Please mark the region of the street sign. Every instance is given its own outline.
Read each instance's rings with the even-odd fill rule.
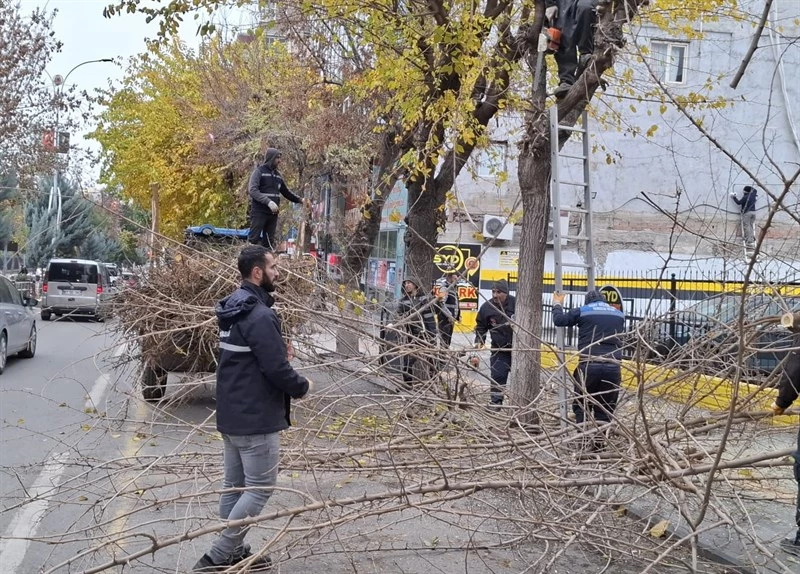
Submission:
[[[603,295],[607,303],[621,312],[623,309],[623,301],[622,296],[619,290],[615,287],[611,285],[606,285],[598,289]]]

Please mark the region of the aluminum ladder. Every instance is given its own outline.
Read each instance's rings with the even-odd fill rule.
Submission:
[[[587,281],[587,290],[595,290],[595,275],[592,233],[592,194],[590,180],[590,158],[591,146],[589,141],[588,112],[583,112],[579,123],[574,126],[560,125],[558,121],[558,108],[554,105],[549,109],[551,153],[551,217],[553,228],[554,290],[564,293],[563,278],[565,269],[579,269],[585,272]],[[567,425],[568,404],[573,386],[572,379],[565,362],[565,327],[557,327],[556,332],[556,345],[559,367],[559,408],[562,427]],[[564,263],[562,253],[562,240],[574,241],[584,246],[585,259],[586,263]],[[558,146],[560,130],[580,135],[582,152],[580,155],[562,153]],[[561,234],[560,219],[562,213],[576,213],[582,216],[583,222],[579,235]],[[570,181],[561,178],[562,160],[577,161],[582,162],[583,181]],[[579,188],[582,192],[582,202],[580,207],[562,205],[562,186],[569,188]],[[584,297],[586,293],[573,291],[569,293]]]

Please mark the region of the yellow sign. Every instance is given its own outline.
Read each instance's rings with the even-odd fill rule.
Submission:
[[[515,250],[501,250],[499,253],[499,265],[502,267],[510,267],[514,268],[518,267],[519,263],[519,252]]]

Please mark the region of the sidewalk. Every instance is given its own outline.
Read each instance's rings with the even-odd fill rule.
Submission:
[[[757,466],[748,468],[717,471],[717,476],[724,476],[727,480],[715,483],[710,495],[718,510],[710,509],[696,530],[699,553],[705,558],[734,567],[733,572],[760,574],[765,573],[800,573],[800,559],[785,553],[777,547],[780,540],[794,533],[795,498],[797,490],[788,456],[774,463],[782,466]],[[737,423],[738,434],[729,437],[722,461],[755,457],[768,452],[784,451],[788,454],[796,448],[797,430],[795,426],[771,427],[763,423]],[[675,503],[667,504],[664,498],[637,487],[625,487],[621,492],[622,497],[632,500],[625,505],[625,510],[643,523],[646,530],[665,520],[667,536],[685,543],[691,530],[685,517],[681,516]],[[377,342],[361,339],[362,357],[347,360],[337,365],[362,374],[365,380],[384,389],[396,390],[398,386],[385,378],[365,358],[378,356]],[[331,333],[322,333],[311,336],[317,355],[327,355],[335,352],[335,336]],[[454,333],[451,349],[472,349],[473,334],[469,333]],[[646,395],[649,404],[657,404],[659,408],[679,410],[682,406],[663,397]],[[625,409],[633,409],[636,401],[635,392],[623,390],[620,413]],[[721,438],[721,431],[702,436],[703,447],[711,451]],[[474,387],[488,392],[488,383],[479,376],[466,374],[472,379]],[[481,352],[481,372],[488,376],[488,352]],[[700,511],[698,503],[686,505],[690,516],[698,516]],[[296,343],[298,352],[310,352],[310,346]],[[700,484],[695,499],[701,500],[704,486]],[[485,402],[484,397],[474,397],[476,403]],[[552,378],[547,384],[556,385]],[[698,465],[709,464],[707,459]]]

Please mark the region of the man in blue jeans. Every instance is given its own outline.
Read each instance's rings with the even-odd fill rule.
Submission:
[[[224,446],[224,464],[223,493],[220,499],[220,518],[232,521],[260,515],[277,481],[279,455],[279,432],[290,427],[290,398],[302,398],[312,389],[311,381],[301,376],[292,368],[282,334],[280,320],[271,307],[274,302],[271,293],[279,276],[276,257],[263,246],[251,245],[244,248],[238,258],[238,268],[243,280],[241,287],[215,306],[220,330],[220,354],[217,371],[217,428],[222,435]],[[193,572],[222,572],[240,562],[252,571],[262,571],[272,567],[269,556],[253,556],[244,542],[247,527],[228,527],[217,537],[209,551],[195,564]]]

